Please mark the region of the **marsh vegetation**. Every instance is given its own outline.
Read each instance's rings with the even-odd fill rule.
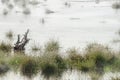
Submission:
[[[76,70],[80,71],[84,73],[88,73],[91,77],[92,80],[96,80],[100,78],[105,72],[113,71],[116,72],[116,71],[119,72],[120,64],[120,53],[116,53],[111,50],[106,46],[96,43],[90,44],[86,47],[85,51],[81,52],[79,52],[79,50],[75,48],[68,49],[64,54],[68,54],[68,56],[64,57],[63,57],[59,54],[62,53],[59,48],[60,48],[60,46],[59,42],[54,40],[49,40],[45,45],[42,51],[43,51],[43,55],[37,56],[30,56],[25,53],[18,52],[14,52],[14,55],[11,55],[11,50],[13,48],[9,44],[1,42],[0,47],[0,74],[4,74],[9,70],[10,70],[22,73],[21,74],[21,75],[31,78],[41,72],[41,73],[46,79],[50,79],[51,77],[55,77],[59,79],[64,72],[68,70]],[[37,47],[33,47],[30,49],[37,51],[38,49]],[[113,80],[119,80],[118,78],[112,79]],[[9,32],[10,34],[12,33],[10,32]],[[35,53],[33,52],[32,52],[33,54]]]
[[[112,75],[116,72],[120,73],[120,50],[119,52],[120,44],[120,31],[117,32],[117,36],[115,33],[119,28],[120,15],[119,12],[120,6],[119,1],[107,0],[93,0],[95,1],[89,0],[64,0],[8,0],[1,0],[0,7],[1,5],[0,16],[0,24],[1,28],[0,39],[0,80],[10,80],[15,78],[15,80],[19,79],[22,80],[120,80],[119,75],[115,76],[108,76],[109,74]],[[25,37],[26,33],[24,35],[23,33],[28,27],[32,32],[30,34],[30,38]],[[31,44],[35,39],[39,43],[31,45]],[[4,38],[2,33],[5,33],[6,40]],[[45,41],[51,38],[53,40]],[[21,35],[16,36],[19,32]],[[114,43],[111,43],[114,38]],[[30,46],[28,43],[30,39]],[[108,78],[104,78],[105,75]],[[9,28],[10,30],[6,32]],[[116,11],[113,9],[117,9]]]

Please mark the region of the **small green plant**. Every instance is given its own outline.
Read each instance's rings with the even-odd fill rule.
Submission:
[[[66,53],[70,54],[69,55],[69,57],[74,55],[75,54],[79,54],[78,50],[75,48],[71,48],[69,49],[68,49]]]
[[[39,46],[35,45],[34,44],[31,48],[32,51],[35,52],[42,50],[41,49]]]
[[[42,72],[42,73],[45,77],[49,79],[50,76],[56,76],[57,72],[57,65],[53,63],[47,63],[49,62],[45,63],[44,63],[41,68]]]
[[[62,73],[67,69],[67,65],[65,60],[61,57],[58,55],[56,55],[55,60],[55,64],[57,65],[57,69],[58,73],[57,71],[57,76],[61,76]]]
[[[60,47],[58,42],[54,40],[51,40],[50,42],[49,40],[45,46],[45,52],[58,52]]]
[[[32,59],[29,59],[25,61],[21,66],[21,73],[26,76],[28,77],[32,77],[33,75],[38,73],[38,66],[36,61]]]
[[[81,69],[82,65],[81,65],[84,60],[84,57],[81,55],[80,54],[77,49],[73,48],[70,49],[66,52],[69,54],[67,62],[68,62],[69,68],[73,69],[72,68],[80,69],[81,71],[82,67]]]
[[[120,71],[120,55],[118,59],[117,57],[112,64],[111,67],[113,71]]]
[[[0,45],[0,50],[4,52],[11,52],[12,46],[11,45],[4,42],[1,42]]]
[[[93,62],[95,65],[94,70],[98,72],[103,73],[104,69],[104,65],[105,67],[110,61],[111,63],[112,58],[114,57],[111,53],[111,51],[107,48],[99,44],[91,44],[93,45],[89,45],[86,50],[86,52],[87,52],[85,56],[88,61],[93,61]]]
[[[21,53],[18,53],[13,56],[11,57],[10,58],[8,62],[11,67],[16,70],[20,68],[21,64],[22,64],[27,60],[30,58],[24,55],[21,55]]]

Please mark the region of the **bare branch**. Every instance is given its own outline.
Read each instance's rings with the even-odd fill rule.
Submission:
[[[25,33],[21,41],[20,40],[20,35],[18,35],[18,38],[16,43],[15,44],[14,51],[24,51],[25,50],[25,46],[29,41],[30,39],[27,38],[29,32],[29,28],[26,33],[25,31]]]

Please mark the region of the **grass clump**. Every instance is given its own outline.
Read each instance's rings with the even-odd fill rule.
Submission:
[[[47,53],[44,55],[43,56],[40,60],[41,61],[40,64],[41,70],[43,75],[47,78],[52,77],[50,76],[56,77],[60,77],[61,75],[67,67],[66,68],[66,63],[64,59],[60,56],[54,53]]]
[[[87,54],[85,56],[88,61],[92,61],[93,61],[93,62],[95,65],[94,70],[98,72],[99,73],[103,73],[104,72],[104,68],[110,61],[111,63],[112,58],[114,57],[108,49],[107,47],[106,49],[106,47],[99,44],[91,44],[93,45],[89,45],[86,50],[87,50]],[[88,62],[88,63],[89,63],[90,62]]]
[[[13,39],[13,33],[10,29],[10,31],[6,32],[6,37],[11,40]]]
[[[55,76],[57,73],[57,65],[53,63],[44,63],[41,68],[42,68],[42,74],[47,78],[49,78],[51,76]]]
[[[120,71],[120,55],[119,58],[115,58],[112,64],[109,65],[112,71]]]
[[[114,3],[112,6],[113,9],[120,9],[120,3],[118,2],[119,3]]]
[[[8,62],[11,67],[15,70],[19,69],[22,63],[23,63],[30,57],[28,57],[24,55],[17,54],[15,55],[11,57],[10,57]]]
[[[69,68],[73,69],[73,68],[81,70],[82,65],[81,65],[84,60],[84,57],[80,55],[78,51],[74,48],[72,48],[67,51],[67,52],[69,55],[67,62],[68,60],[68,64]]]
[[[31,48],[32,51],[35,52],[42,50],[41,49],[39,46],[35,45],[34,44]]]
[[[22,62],[21,69],[21,73],[26,76],[28,77],[32,77],[35,73],[36,75],[38,71],[38,66],[36,61],[32,59],[30,59],[26,60],[23,64]]]
[[[45,46],[45,52],[58,52],[60,47],[58,42],[54,40],[51,40],[50,42],[49,40]]]
[[[23,14],[28,15],[31,13],[30,9],[29,8],[25,8],[23,11]]]
[[[4,42],[1,42],[0,45],[0,50],[4,52],[11,52],[12,46],[11,45]]]

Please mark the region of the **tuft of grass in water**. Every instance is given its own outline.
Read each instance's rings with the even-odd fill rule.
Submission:
[[[21,69],[21,73],[26,76],[28,77],[32,77],[34,75],[38,73],[38,67],[37,62],[33,59],[30,59],[26,60],[23,64],[22,62]]]
[[[29,8],[25,8],[23,11],[23,14],[28,15],[31,13],[30,9]]]
[[[19,69],[19,68],[21,65],[23,63],[30,58],[24,55],[22,55],[18,53],[14,55],[15,56],[10,57],[8,62],[11,67],[15,70]]]
[[[112,6],[113,9],[120,9],[120,3],[118,2],[119,3],[114,3]]]
[[[43,75],[48,79],[52,76],[57,77],[55,76],[60,77],[63,72],[64,72],[67,67],[66,62],[63,58],[55,53],[47,53],[41,57],[40,62],[41,60],[40,64],[41,70]]]
[[[6,37],[11,40],[13,39],[13,33],[10,29],[7,33],[6,31]]]
[[[41,68],[42,72],[43,75],[47,78],[49,78],[51,76],[55,76],[57,73],[57,65],[54,63],[50,63],[46,62],[48,63],[44,63]]]
[[[49,40],[45,46],[45,52],[58,52],[60,47],[59,44],[60,43],[54,40],[50,40],[50,42]]]
[[[67,68],[66,62],[65,59],[64,59],[58,55],[56,55],[55,59],[55,63],[57,66],[57,76],[61,76],[61,75]]]
[[[4,42],[1,42],[0,45],[0,50],[4,52],[11,52],[12,46],[11,45]]]
[[[114,59],[113,63],[109,65],[113,72],[114,71],[120,71],[120,55],[118,55],[119,57]]]
[[[114,57],[109,49],[104,46],[103,46],[99,44],[91,44],[93,45],[89,45],[86,50],[87,52],[85,56],[88,61],[92,61],[91,60],[94,62],[95,66],[94,70],[98,72],[99,73],[103,73],[104,72],[104,68],[110,61],[111,63],[112,58]]]
[[[69,57],[71,57],[75,54],[78,54],[79,53],[77,49],[75,48],[72,48],[68,49],[66,53],[70,54],[69,55]]]
[[[68,66],[69,66],[69,68],[71,68],[71,69],[75,68],[75,69],[81,70],[81,71],[86,72],[89,70],[88,67],[89,65],[87,66],[87,64],[88,64],[87,61],[85,61],[85,58],[80,54],[77,49],[74,48],[72,48],[68,50],[67,53],[69,53],[69,56],[67,61],[68,61]],[[90,63],[89,64],[90,64]]]
[[[39,46],[35,45],[34,44],[31,48],[32,51],[35,52],[42,50],[41,49]]]

